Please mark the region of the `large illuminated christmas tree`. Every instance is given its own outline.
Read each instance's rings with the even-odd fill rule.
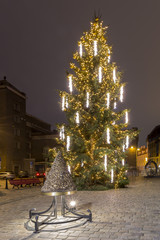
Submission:
[[[67,73],[69,92],[60,91],[62,111],[65,111],[68,124],[58,125],[60,137],[58,141],[62,146],[63,155],[67,162],[70,170],[77,183],[83,186],[90,186],[96,184],[103,184],[112,183],[116,187],[126,185],[125,169],[125,150],[128,148],[130,139],[137,134],[133,131],[128,129],[128,109],[118,111],[120,104],[122,109],[124,98],[124,89],[125,83],[121,81],[122,74],[118,70],[116,64],[111,61],[112,49],[108,44],[105,36],[107,27],[103,27],[100,18],[96,17],[91,24],[91,28],[89,32],[85,32],[78,43],[78,50],[73,56],[74,61],[70,65],[70,73]]]

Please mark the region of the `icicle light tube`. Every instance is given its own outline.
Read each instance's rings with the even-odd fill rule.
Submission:
[[[113,183],[114,179],[114,172],[112,168],[111,170],[111,183]]]
[[[73,90],[72,81],[72,76],[69,76],[69,88],[71,94]]]
[[[107,93],[107,110],[109,108],[110,104],[110,93]]]
[[[114,109],[118,108],[117,107],[117,103],[115,98],[114,105]]]
[[[70,149],[70,136],[67,136],[67,141],[66,150],[69,151]]]
[[[94,41],[94,56],[98,55],[97,54],[97,41]]]
[[[66,96],[66,103],[65,104],[67,109],[68,107],[68,98]]]
[[[129,146],[129,136],[127,134],[126,139],[126,150]]]
[[[107,170],[107,155],[105,153],[104,160],[104,168],[106,172]]]
[[[122,160],[122,166],[126,165],[125,164],[125,162],[123,158]]]
[[[79,124],[80,123],[79,116],[79,112],[76,112],[76,123]]]
[[[113,80],[115,84],[116,81],[116,69],[114,67],[113,72]]]
[[[99,67],[99,83],[103,82],[102,81],[102,67]]]
[[[111,60],[110,53],[110,49],[108,49],[108,63],[110,63],[110,58]]]
[[[81,58],[83,54],[82,44],[81,42],[79,46],[79,52]]]
[[[125,122],[127,125],[129,120],[128,119],[128,111],[126,111],[125,116]]]
[[[123,86],[121,86],[120,91],[120,101],[123,102],[123,98],[124,90]]]
[[[63,140],[65,139],[64,127],[63,125],[60,129],[60,139]]]
[[[69,164],[68,167],[68,171],[71,175],[71,168]]]
[[[86,97],[86,106],[88,109],[89,105],[89,92],[87,92]]]
[[[125,144],[124,143],[122,148],[124,153],[125,151]]]
[[[65,96],[62,96],[62,111],[66,110],[65,109]]]
[[[110,144],[110,130],[111,129],[107,128],[107,143]]]

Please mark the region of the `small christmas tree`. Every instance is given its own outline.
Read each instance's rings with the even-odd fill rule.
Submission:
[[[70,64],[71,71],[67,75],[69,89],[69,93],[64,91],[60,91],[62,111],[65,111],[68,124],[58,125],[60,137],[58,141],[63,147],[63,154],[68,164],[69,169],[78,184],[85,186],[90,186],[96,184],[105,184],[110,181],[116,187],[126,184],[125,169],[125,151],[129,145],[129,139],[136,135],[136,132],[127,129],[128,123],[128,109],[118,111],[119,106],[123,103],[125,83],[121,82],[122,74],[118,71],[118,67],[111,60],[112,48],[107,44],[107,40],[105,36],[107,27],[103,27],[100,18],[96,17],[91,24],[91,28],[89,32],[85,32],[78,43],[79,49],[73,56],[74,62]]]

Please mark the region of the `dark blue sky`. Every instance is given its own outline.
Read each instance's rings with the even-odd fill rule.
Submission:
[[[140,145],[145,144],[145,140],[147,136],[154,127],[160,123],[160,104],[159,100],[160,84],[160,0],[122,0],[118,1],[114,0],[53,0],[49,1],[33,0],[0,0],[0,78],[6,75],[8,81],[27,94],[27,112],[51,124],[55,129],[55,124],[63,121],[64,116],[58,103],[59,99],[57,89],[66,90],[67,88],[66,72],[69,68],[69,64],[72,60],[72,54],[77,48],[77,44],[84,31],[90,30],[90,24],[94,11],[100,9],[104,25],[108,25],[108,42],[113,48],[113,54],[112,58],[124,73],[124,81],[128,83],[125,92],[125,102],[124,107],[131,108],[130,119],[130,127],[136,126],[141,129],[140,140]]]

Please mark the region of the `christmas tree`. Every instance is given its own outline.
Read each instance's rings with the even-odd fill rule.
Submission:
[[[125,83],[121,81],[122,75],[118,70],[116,64],[111,61],[112,47],[108,45],[106,37],[106,31],[107,27],[102,26],[103,22],[96,16],[94,20],[91,24],[91,28],[89,32],[85,32],[78,43],[78,50],[73,56],[74,61],[70,65],[70,73],[67,72],[67,76],[69,92],[60,91],[62,111],[65,111],[68,124],[58,125],[60,137],[58,140],[62,147],[63,155],[73,176],[78,184],[85,186],[91,186],[95,184],[101,184],[105,185],[109,182],[116,187],[122,186],[126,184],[125,169],[125,151],[129,146],[129,140],[135,136],[136,132],[128,129],[128,109],[118,110],[119,106],[123,104]]]

